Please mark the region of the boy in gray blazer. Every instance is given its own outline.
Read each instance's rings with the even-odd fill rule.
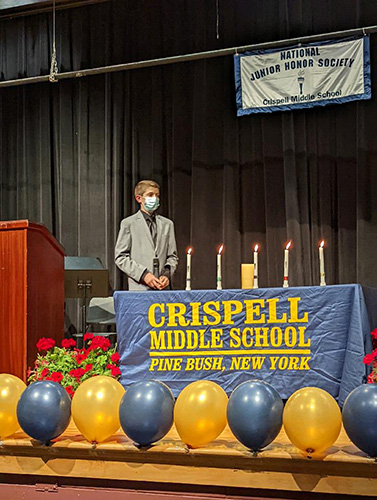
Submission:
[[[115,248],[115,264],[128,275],[128,282],[129,290],[137,291],[154,289],[161,290],[169,287],[172,276],[178,264],[178,260],[174,229],[174,225],[172,221],[155,213],[160,204],[159,199],[160,188],[156,182],[149,180],[142,180],[135,186],[135,199],[140,205],[140,210],[135,214],[122,220]]]

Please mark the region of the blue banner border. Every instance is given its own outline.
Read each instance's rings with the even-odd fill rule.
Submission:
[[[317,106],[325,106],[329,104],[337,104],[359,100],[364,100],[371,99],[370,53],[370,39],[369,34],[361,37],[353,37],[345,39],[341,39],[305,44],[298,44],[291,46],[277,49],[258,50],[234,55],[234,66],[236,94],[237,116],[242,116],[259,113],[267,113],[299,109],[311,108]],[[300,103],[287,105],[258,108],[252,108],[242,109],[242,89],[240,67],[240,61],[242,57],[253,55],[257,55],[269,53],[276,53],[297,48],[302,48],[315,46],[328,45],[357,40],[363,38],[364,72],[364,94],[358,94],[336,99],[329,99],[321,101]]]

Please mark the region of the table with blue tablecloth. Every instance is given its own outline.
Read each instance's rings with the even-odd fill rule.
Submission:
[[[348,393],[364,381],[367,367],[363,363],[363,356],[372,349],[370,331],[377,326],[377,289],[352,284],[317,287],[263,288],[248,290],[210,290],[130,292],[120,291],[114,292],[121,377],[120,382],[126,387],[135,382],[150,379],[160,380],[168,385],[176,397],[185,386],[194,381],[204,379],[215,381],[229,394],[237,385],[252,378],[262,379],[271,384],[285,400],[298,389],[307,386],[319,387],[330,392],[342,405]]]

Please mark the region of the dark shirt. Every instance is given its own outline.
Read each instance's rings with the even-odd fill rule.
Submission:
[[[152,237],[152,239],[155,245],[156,245],[157,237],[157,231],[156,216],[154,212],[150,214],[146,213],[147,212],[142,211],[142,213],[146,221]]]
[[[157,229],[156,216],[155,212],[151,213],[147,213],[141,210],[141,212],[143,215],[147,223],[149,229],[151,233],[152,239],[153,240],[155,245],[156,245],[157,239]],[[169,280],[170,282],[171,275],[170,266],[166,265],[163,272],[161,276],[166,276]],[[144,283],[144,278],[147,273],[150,272],[146,268],[142,275],[140,281]]]

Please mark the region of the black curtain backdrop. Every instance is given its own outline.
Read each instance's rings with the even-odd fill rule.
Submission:
[[[24,218],[44,223],[64,246],[68,255],[98,256],[110,270],[110,289],[125,288],[126,281],[112,260],[120,220],[137,210],[132,187],[142,178],[153,178],[162,185],[162,213],[175,221],[180,264],[174,282],[175,288],[184,288],[186,246],[194,245],[192,288],[215,288],[216,247],[224,241],[224,284],[227,289],[240,287],[240,262],[251,262],[253,243],[260,243],[260,286],[281,286],[283,277],[283,247],[292,238],[290,285],[319,284],[318,243],[324,237],[327,284],[358,282],[372,285],[377,283],[377,139],[376,61],[377,35],[371,35],[372,100],[310,109],[242,117],[236,117],[233,58],[229,56],[112,74],[0,89],[1,135],[0,220]],[[216,1],[191,0],[115,1],[57,13],[57,43],[60,72],[296,37],[377,24],[377,3],[373,0],[339,2],[326,0],[219,0],[220,38],[216,40]],[[1,80],[48,74],[50,62],[51,15],[43,14],[1,21]]]

